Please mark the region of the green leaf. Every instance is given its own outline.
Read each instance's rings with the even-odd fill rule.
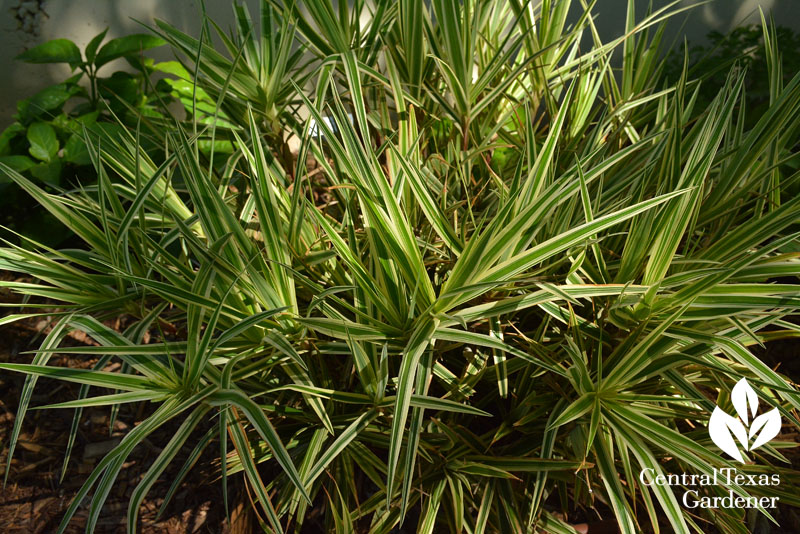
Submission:
[[[619,468],[614,464],[613,451],[611,444],[611,437],[600,435],[597,440],[597,445],[594,449],[598,468],[620,528],[621,532],[625,534],[635,534],[637,530],[635,524],[635,518],[627,502],[624,490],[620,481]]]
[[[128,532],[133,533],[136,529],[138,512],[142,501],[158,478],[178,453],[183,445],[197,425],[202,421],[209,409],[208,407],[201,407],[193,411],[181,424],[174,433],[170,440],[147,471],[133,491],[129,503],[127,518],[127,524]]]
[[[153,64],[153,70],[173,75],[180,80],[192,80],[191,75],[181,63],[177,61],[166,61]]]
[[[132,375],[112,372],[56,367],[49,367],[42,365],[0,363],[0,369],[10,370],[37,376],[45,376],[61,380],[130,391],[138,391],[151,390],[154,385],[151,381],[136,375]]]
[[[110,40],[98,51],[94,61],[95,68],[98,68],[115,59],[130,55],[135,55],[145,50],[166,44],[166,41],[156,36],[145,34],[135,34]]]
[[[75,165],[91,165],[91,158],[83,137],[77,134],[73,134],[67,141],[64,147],[64,160]]]
[[[31,167],[30,171],[33,176],[43,182],[53,185],[57,185],[60,183],[61,171],[61,160],[55,160],[49,163],[42,162]]]
[[[481,477],[512,479],[516,479],[517,477],[505,470],[477,462],[468,461],[470,462],[459,462],[452,465],[453,468],[462,473],[480,476]]]
[[[12,140],[18,138],[19,134],[24,133],[26,130],[24,126],[18,122],[14,122],[3,130],[0,134],[0,156],[10,155],[10,144]]]
[[[420,526],[417,532],[424,534],[432,534],[434,527],[436,524],[436,519],[442,498],[445,487],[446,487],[447,479],[441,479],[435,485],[427,501],[425,508],[425,513],[422,518]]]
[[[595,405],[596,394],[592,392],[590,393],[586,393],[566,407],[557,418],[548,425],[548,429],[555,429],[568,423],[576,419],[589,412]]]
[[[389,459],[387,473],[387,501],[390,501],[403,439],[410,403],[419,362],[424,352],[428,348],[439,322],[437,318],[423,317],[410,338],[404,352],[398,379],[397,399],[396,400],[390,440]],[[404,476],[408,478],[413,475],[407,471]],[[406,469],[411,469],[410,464]]]
[[[265,415],[262,409],[253,401],[241,392],[233,390],[218,390],[209,399],[209,404],[217,406],[232,405],[242,410],[272,451],[275,458],[298,490],[303,498],[311,504],[311,500],[291,459],[274,428]]]
[[[95,60],[98,47],[105,37],[108,31],[108,26],[104,30],[90,40],[85,49],[85,54],[87,63],[93,64]]]
[[[108,395],[104,395],[92,397],[42,406],[38,406],[32,409],[74,408],[96,406],[108,406],[123,403],[145,401],[153,401],[162,400],[170,394],[165,390],[160,391],[154,390],[152,391],[133,391]]]
[[[12,155],[8,156],[4,156],[0,157],[0,163],[7,165],[13,170],[21,173],[27,171],[37,164],[37,163],[26,156],[20,155]],[[2,180],[11,181],[4,177]]]
[[[48,119],[57,113],[70,98],[84,91],[80,86],[74,84],[62,83],[47,87],[27,99],[17,102],[18,120],[26,125],[40,117],[44,116]]]
[[[18,55],[15,59],[24,61],[30,63],[69,63],[73,68],[82,62],[80,51],[75,43],[67,39],[56,39],[44,43],[26,51]]]
[[[492,414],[474,407],[462,404],[451,400],[422,395],[412,395],[410,401],[410,406],[437,411],[444,411],[456,413],[460,413],[491,418]]]
[[[11,462],[23,421],[27,412],[33,392],[39,376],[37,373],[29,373],[25,380],[20,397],[13,428],[8,443],[8,452],[3,483],[5,487],[10,472]],[[66,334],[67,317],[62,317],[54,326],[45,338],[41,344],[42,348],[53,348],[59,346]],[[40,353],[33,357],[33,363],[29,367],[37,368],[41,367],[44,368],[51,356],[45,353]]]
[[[255,492],[258,500],[261,505],[274,532],[280,534],[284,532],[279,519],[262,480],[258,472],[251,448],[243,429],[237,424],[233,424],[230,429],[230,433],[239,458],[244,468],[244,471],[250,484]]]
[[[468,456],[467,460],[487,465],[491,467],[509,472],[539,472],[562,471],[570,471],[586,467],[592,467],[591,463],[577,461],[553,459],[514,457],[472,456]]]
[[[353,440],[357,438],[359,433],[365,429],[374,420],[377,415],[376,411],[370,410],[359,417],[341,433],[331,445],[325,449],[325,450],[303,481],[309,486],[315,481],[324,470]]]
[[[27,138],[30,144],[29,151],[31,155],[40,160],[49,163],[57,154],[59,147],[58,140],[54,128],[49,124],[42,122],[36,122],[29,126],[27,132]]]

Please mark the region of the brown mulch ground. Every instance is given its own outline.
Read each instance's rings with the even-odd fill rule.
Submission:
[[[113,428],[109,432],[109,408],[85,408],[66,475],[59,484],[65,450],[74,410],[28,410],[11,464],[7,487],[0,489],[0,532],[7,534],[49,534],[55,532],[74,495],[100,460],[142,416],[143,402],[121,406]],[[222,500],[220,483],[212,480],[209,472],[202,472],[202,459],[190,473],[161,517],[155,518],[175,474],[167,474],[154,485],[140,510],[140,532],[147,534],[221,533],[228,531],[221,505]],[[96,531],[99,534],[124,532],[129,496],[152,460],[169,438],[172,429],[164,428],[145,440],[144,447],[137,447],[126,462],[102,510]],[[0,377],[0,473],[5,470],[10,438],[24,377],[4,372]],[[19,352],[29,349],[31,329],[18,326],[2,329],[0,345],[10,347],[11,351],[0,349],[0,361],[27,363],[31,358]],[[31,401],[31,406],[76,399],[79,386],[40,378]],[[97,360],[67,357],[53,358],[53,364],[79,368],[90,368]],[[80,507],[66,532],[70,534],[84,532],[88,508]],[[171,468],[176,473],[190,449],[186,447],[183,456],[176,458]]]
[[[122,404],[114,425],[110,428],[110,409],[101,407],[84,409],[65,477],[60,481],[67,441],[74,413],[74,409],[30,410],[26,414],[11,464],[7,486],[0,488],[0,534],[50,534],[55,533],[74,496],[99,461],[145,414],[147,403]],[[162,477],[154,484],[139,511],[139,533],[148,534],[231,533],[222,504],[221,485],[208,468],[215,453],[213,442],[189,474],[161,516],[157,517],[163,498],[191,449],[206,429],[193,436]],[[101,534],[125,532],[125,523],[130,495],[152,461],[174,431],[166,424],[135,449],[124,465],[101,512],[95,532]],[[31,320],[0,327],[0,362],[30,363],[30,355],[23,353],[36,347],[50,326],[47,320]],[[0,478],[5,475],[9,443],[24,379],[22,374],[0,372]],[[80,386],[39,377],[30,407],[76,399]],[[96,358],[69,355],[53,357],[52,365],[67,365],[73,368],[90,368],[97,362]],[[66,531],[70,534],[84,533],[88,512],[88,498],[77,512]],[[232,479],[229,488],[234,519],[242,516],[236,481]],[[9,294],[0,289],[0,302],[14,302]],[[72,340],[74,345],[85,340]]]

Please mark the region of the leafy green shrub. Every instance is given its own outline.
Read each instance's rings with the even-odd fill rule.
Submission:
[[[159,24],[179,52],[197,60],[198,86],[225,112],[225,121],[176,123],[163,133],[167,157],[156,163],[139,148],[136,130],[99,134],[98,149],[88,148],[99,178],[95,186],[66,194],[51,194],[4,164],[2,170],[83,241],[84,249],[51,250],[32,242],[0,249],[0,267],[35,277],[33,282],[3,282],[21,295],[49,298],[49,304],[1,319],[6,323],[31,316],[56,315],[57,321],[29,364],[4,364],[0,368],[28,374],[11,442],[10,458],[38,376],[78,382],[85,385],[79,399],[49,408],[152,402],[153,410],[97,466],[71,504],[59,533],[91,492],[87,529],[90,531],[129,453],[152,432],[167,423],[176,430],[132,494],[127,529],[136,528],[139,503],[171,462],[187,457],[186,448],[219,447],[222,488],[240,471],[258,500],[261,525],[267,531],[390,532],[404,520],[416,532],[576,532],[566,520],[613,514],[622,532],[746,531],[742,509],[683,509],[674,487],[641,484],[639,472],[710,474],[715,468],[734,467],[711,442],[705,425],[716,404],[729,411],[730,388],[746,376],[761,399],[795,427],[800,400],[791,381],[752,355],[747,346],[798,336],[798,327],[786,318],[800,309],[798,223],[800,198],[783,194],[800,179],[800,173],[787,171],[800,124],[800,75],[770,89],[776,96],[754,126],[739,112],[746,74],[732,69],[708,108],[698,109],[687,72],[665,89],[659,76],[660,29],[648,33],[669,15],[666,8],[638,22],[630,2],[625,35],[612,43],[600,43],[588,9],[575,27],[566,26],[570,3],[544,1],[539,12],[515,1],[358,2],[337,11],[329,0],[310,0],[301,8],[262,2],[262,27],[288,30],[313,57],[310,68],[274,60],[269,30],[256,37],[241,7],[238,34],[226,44],[230,58]],[[780,452],[780,440],[749,453],[741,474],[779,473],[784,486],[755,487],[725,483],[699,488],[700,496],[777,495],[785,505],[800,505],[794,486],[799,478]],[[47,364],[54,353],[76,353],[100,357],[92,371]],[[200,145],[218,132],[234,140],[231,154],[216,154]],[[100,345],[62,347],[67,332],[81,330]],[[279,80],[293,92],[270,101],[260,91]],[[610,70],[611,53],[623,48],[622,75]],[[291,135],[300,138],[299,151],[286,158],[285,142]],[[595,47],[582,52],[582,31],[594,35]],[[173,491],[191,466],[192,452],[173,484]],[[121,333],[106,325],[113,318],[125,325]],[[104,366],[120,360],[120,371],[107,373]]]
[[[216,36],[224,44],[228,57],[208,45],[209,35],[207,30],[197,40],[164,21],[157,21],[157,31],[174,49],[178,57],[185,60],[179,65],[183,72],[196,74],[196,78],[178,77],[192,83],[185,83],[184,104],[187,110],[198,109],[206,114],[206,123],[230,127],[236,124],[246,128],[249,113],[253,114],[271,146],[276,147],[286,166],[290,166],[291,154],[284,125],[290,123],[296,130],[299,126],[293,114],[302,103],[294,87],[304,85],[309,78],[311,61],[303,59],[304,47],[297,46],[296,30],[289,17],[276,18],[276,8],[268,4],[263,4],[260,15],[260,29],[255,27],[246,6],[233,3],[237,31],[229,37],[214,23]],[[202,99],[198,108],[197,99],[198,91]],[[226,145],[214,148],[228,149]],[[229,135],[224,139],[233,140]]]
[[[153,118],[164,116],[162,109],[171,100],[172,86],[164,80],[153,86],[151,76],[155,71],[153,60],[141,58],[141,51],[165,44],[157,37],[145,34],[136,34],[110,40],[103,44],[107,29],[90,40],[83,53],[71,40],[59,39],[46,42],[20,54],[18,60],[36,64],[65,63],[78,73],[59,83],[47,87],[32,96],[17,103],[15,121],[0,134],[0,161],[40,183],[53,187],[64,187],[93,183],[96,175],[86,145],[85,130],[94,131],[100,128],[118,129],[118,121],[134,127],[141,116]],[[49,244],[56,244],[63,236],[54,237],[51,232],[52,222],[39,211],[27,213],[30,203],[21,195],[16,195],[17,187],[4,177],[0,179],[1,205],[7,218],[3,223],[44,240]],[[115,71],[109,77],[99,77],[98,70],[120,57],[126,59],[136,72]]]

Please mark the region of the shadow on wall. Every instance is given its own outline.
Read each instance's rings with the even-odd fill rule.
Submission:
[[[789,27],[800,32],[800,0],[713,0],[709,3],[700,5],[703,0],[681,0],[677,8],[690,8],[671,19],[665,34],[665,44],[671,44],[674,38],[676,46],[680,46],[685,38],[692,45],[707,44],[707,34],[713,30],[725,34],[742,25],[760,23],[759,6],[768,18],[771,13],[777,24]],[[623,34],[628,0],[599,0],[597,4],[596,24],[602,38],[607,41]],[[647,11],[650,0],[635,0],[636,18],[641,19]],[[653,11],[657,10],[670,4],[671,0],[653,0]]]
[[[717,5],[709,4],[702,6],[702,21],[711,28],[716,29],[721,32],[729,31],[738,25],[760,23],[759,7],[766,12],[773,11],[774,16],[779,14],[774,12],[780,9],[776,5],[776,0],[745,0],[738,3],[738,7],[734,13],[732,10],[726,11]],[[797,2],[794,2],[793,10],[796,16]],[[789,7],[789,2],[782,2],[785,8]],[[780,16],[775,19],[782,20]],[[786,14],[791,16],[791,12]]]
[[[155,18],[163,19],[193,35],[200,35],[200,9],[199,0],[45,0],[0,0],[0,43],[6,52],[0,57],[0,71],[7,73],[0,89],[0,128],[7,126],[16,110],[16,102],[70,75],[66,65],[30,65],[12,60],[19,53],[49,39],[66,38],[73,40],[82,50],[92,37],[108,27],[107,39],[147,30],[138,21],[150,26]],[[759,22],[758,7],[771,12],[779,23],[800,31],[799,0],[715,0],[708,4],[692,9],[684,16],[679,15],[671,22],[666,42],[670,43],[674,37],[679,46],[684,36],[693,44],[703,44],[707,33],[713,30],[725,33],[740,24]],[[603,0],[597,3],[597,24],[603,38],[608,40],[623,33],[627,0]],[[224,28],[229,28],[233,22],[231,0],[211,0],[206,2],[207,13]],[[159,60],[173,59],[168,49],[162,48],[151,52]],[[636,0],[637,18],[645,13],[650,0]],[[113,62],[104,68],[107,74],[125,66],[123,62]],[[255,20],[259,0],[246,0]],[[669,0],[653,0],[655,10],[668,4]],[[698,0],[682,0],[682,7],[697,4]]]

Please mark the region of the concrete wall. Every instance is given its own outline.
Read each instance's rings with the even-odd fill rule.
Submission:
[[[673,17],[668,23],[665,44],[670,44],[675,38],[680,46],[685,37],[690,45],[707,43],[706,35],[712,31],[718,31],[724,34],[740,25],[760,23],[759,7],[763,10],[768,20],[770,15],[774,18],[777,25],[786,26],[800,33],[800,0],[711,0],[704,4],[702,0],[681,0],[677,8],[691,8],[686,11]],[[596,23],[602,36],[606,39],[622,34],[628,0],[597,0],[596,12],[597,16]],[[646,12],[651,0],[636,0],[637,19],[641,18]],[[659,0],[652,0],[653,10],[669,5],[671,1]]]
[[[105,28],[110,28],[106,39],[146,30],[139,22],[150,25],[155,18],[163,19],[194,35],[199,35],[199,0],[0,0],[0,40],[4,52],[0,56],[0,72],[4,73],[4,83],[0,84],[0,127],[6,127],[16,110],[16,101],[31,95],[43,87],[61,80],[69,75],[69,68],[63,65],[30,65],[12,60],[17,54],[46,40],[63,37],[75,41],[82,50],[91,38]],[[670,33],[682,41],[684,34],[691,43],[702,43],[706,34],[713,29],[725,32],[742,23],[758,21],[758,6],[772,13],[778,23],[800,31],[800,0],[715,0],[710,3],[693,9],[685,16],[678,16],[671,23]],[[598,0],[597,23],[605,38],[610,38],[621,33],[624,26],[626,0]],[[206,0],[208,14],[226,30],[232,23],[231,0]],[[154,52],[159,59],[171,59],[169,51],[165,47]],[[106,73],[111,73],[125,62],[116,62],[103,67]],[[258,0],[246,0],[256,19]],[[643,14],[650,0],[637,0],[637,5]],[[664,0],[652,0],[655,8],[669,4]],[[682,5],[696,4],[696,0],[681,0]]]

